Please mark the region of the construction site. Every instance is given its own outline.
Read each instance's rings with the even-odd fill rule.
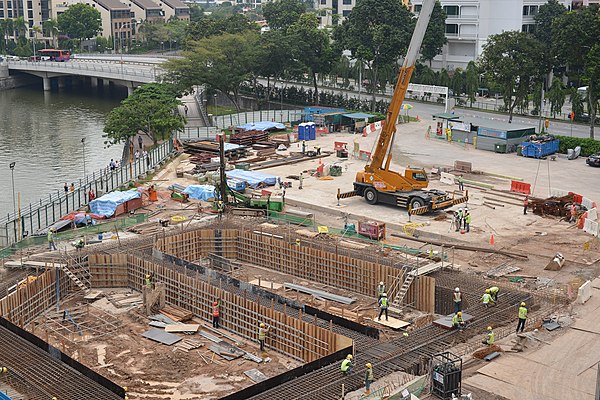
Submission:
[[[352,125],[317,129],[315,122],[234,126],[213,140],[202,138],[175,139],[168,161],[109,194],[102,193],[79,210],[86,225],[61,233],[47,227],[47,243],[16,247],[0,269],[0,400],[307,399],[381,399],[590,400],[600,398],[600,321],[600,247],[596,199],[600,198],[599,176],[580,159],[532,152],[533,156],[486,151],[471,140],[458,141],[451,131],[432,135],[431,126],[445,116],[423,116],[396,124],[434,2],[424,2],[385,121],[368,124],[369,114],[313,109],[312,120],[349,117]],[[119,223],[139,216],[143,222]],[[60,220],[61,230],[71,224]],[[543,143],[526,142],[530,148]]]

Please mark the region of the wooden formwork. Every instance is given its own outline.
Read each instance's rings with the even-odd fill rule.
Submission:
[[[128,279],[127,254],[115,254],[111,255],[103,254],[93,253],[88,255],[88,265],[91,277],[90,281],[93,288],[105,288],[128,287]]]
[[[22,327],[26,325],[36,318],[48,308],[55,304],[57,300],[57,286],[56,281],[57,269],[46,270],[33,281],[23,286],[0,300],[0,316]],[[70,279],[61,273],[60,284],[60,295],[66,292],[71,285]]]
[[[221,325],[247,339],[257,341],[258,325],[262,322],[271,327],[266,344],[294,358],[307,362],[312,361],[351,345],[351,340],[335,333],[276,310],[271,306],[264,306],[260,298],[249,298],[224,291],[218,287],[218,282],[208,283],[194,277],[185,275],[172,269],[134,255],[127,255],[127,261],[130,281],[128,286],[140,291],[146,274],[153,274],[155,281],[165,283],[166,302],[185,308],[191,311],[198,317],[207,321],[211,320],[211,304],[217,299],[221,299]]]
[[[367,260],[351,256],[341,249],[317,247],[302,244],[298,247],[293,240],[286,240],[256,231],[243,231],[235,229],[226,229],[220,230],[204,229],[162,238],[157,243],[157,250],[188,260],[197,260],[212,253],[274,270],[304,279],[310,280],[369,296],[375,296],[378,283],[383,280],[390,288],[395,280],[403,282],[405,278],[403,269],[395,267],[389,263],[372,261],[374,256]],[[419,310],[433,313],[435,297],[435,282],[433,278],[420,276],[412,285],[404,299],[404,303],[412,305]],[[394,298],[395,293],[390,292],[387,297]]]

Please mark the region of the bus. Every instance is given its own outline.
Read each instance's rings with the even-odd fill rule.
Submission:
[[[62,62],[70,60],[70,52],[66,50],[48,49],[43,49],[38,51],[38,55],[39,54],[42,61],[53,61]]]

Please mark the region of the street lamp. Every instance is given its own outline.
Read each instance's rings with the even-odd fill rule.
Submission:
[[[10,171],[11,169],[12,187],[13,207],[14,214],[16,215],[16,210],[15,193],[14,174],[14,168],[16,164],[16,162],[11,162],[9,165]]]
[[[85,182],[86,175],[86,171],[85,154],[85,138],[82,138],[81,141],[83,149],[83,164],[84,180]]]

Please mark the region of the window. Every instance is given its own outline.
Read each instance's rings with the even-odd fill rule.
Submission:
[[[446,34],[458,34],[458,24],[446,24]]]
[[[28,9],[32,9],[33,8],[32,3],[32,1],[28,0],[30,1],[27,1],[27,7]]]
[[[2,9],[0,9],[0,18],[4,18],[4,10]]]
[[[536,5],[531,5],[527,6],[523,6],[523,16],[533,16],[537,14],[538,12],[538,6]]]
[[[343,0],[343,3],[341,4],[346,5],[350,5],[352,4],[352,0]]]
[[[449,17],[450,16],[459,16],[459,6],[454,5],[452,6],[444,6],[443,9]]]
[[[326,5],[327,1],[328,0],[320,0],[320,4],[322,5]]]
[[[535,33],[535,24],[525,24],[523,25],[522,26],[522,32]]]
[[[343,16],[344,17],[350,16],[349,15],[351,11],[352,10],[343,10],[342,14]]]
[[[31,21],[28,21],[32,24],[33,24],[33,20],[32,22],[33,16],[33,12],[32,10],[28,10],[28,19]]]
[[[426,182],[427,180],[427,176],[424,174],[420,172],[417,172],[413,173],[413,179],[417,181],[421,181]]]
[[[418,5],[414,5],[414,11],[415,13],[419,13],[421,11],[422,7],[422,5],[420,4]]]

